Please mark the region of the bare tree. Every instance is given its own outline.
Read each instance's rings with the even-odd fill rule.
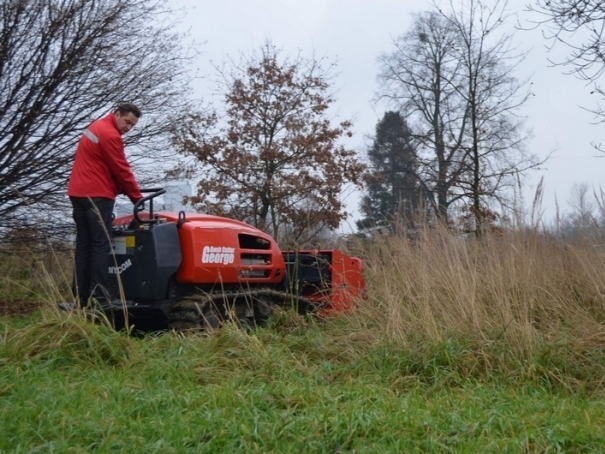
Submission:
[[[569,205],[572,210],[570,216],[573,224],[576,229],[585,230],[596,225],[596,219],[594,214],[595,208],[595,204],[589,197],[591,189],[587,183],[575,183],[570,190]]]
[[[173,31],[174,14],[162,0],[6,0],[0,3],[0,216],[3,226],[26,223],[36,209],[48,212],[64,203],[67,177],[78,137],[89,122],[106,113],[119,101],[136,102],[144,112],[142,124],[128,139],[127,144],[138,145],[138,157],[142,161],[165,160],[160,151],[167,150],[167,133],[172,124],[182,116],[188,92],[187,61],[194,55],[181,46],[181,37]]]
[[[517,111],[529,97],[525,84],[514,77],[514,69],[524,56],[515,53],[511,45],[512,36],[500,33],[506,18],[506,2],[496,2],[493,7],[480,0],[467,0],[455,5],[452,1],[446,11],[435,6],[436,11],[417,15],[411,29],[396,41],[397,52],[380,56],[382,66],[379,79],[382,83],[380,95],[399,107],[412,131],[417,144],[419,168],[417,176],[422,188],[433,196],[432,203],[436,213],[443,220],[448,220],[448,210],[454,205],[465,208],[473,214],[475,235],[480,236],[485,215],[492,219],[495,214],[491,205],[495,200],[501,204],[507,203],[506,191],[514,186],[516,176],[540,165],[543,161],[524,150],[523,143],[527,135]]]
[[[574,183],[570,191],[568,201],[569,210],[561,216],[557,216],[556,223],[556,233],[566,238],[573,239],[583,239],[591,241],[602,242],[603,236],[603,193],[598,194],[586,183]]]
[[[544,0],[535,0],[535,4],[528,4],[527,10],[538,14],[537,19],[533,22],[544,26],[544,37],[550,41],[551,46],[561,43],[569,47],[570,53],[563,61],[553,61],[553,63],[573,66],[572,73],[587,81],[594,81],[600,78],[605,70],[605,56],[603,52],[603,47],[605,40],[605,28],[603,24],[605,20],[605,8],[602,0],[560,0],[556,1]]]
[[[449,21],[436,12],[426,12],[415,16],[411,29],[394,41],[395,51],[380,55],[379,60],[381,67],[378,78],[380,83],[379,98],[385,99],[400,110],[411,131],[417,145],[419,167],[416,176],[419,184],[425,193],[437,217],[447,223],[449,207],[457,202],[463,195],[457,188],[457,183],[465,168],[465,152],[463,142],[467,127],[468,117],[467,105],[460,98],[462,66],[455,53],[460,37]]]
[[[519,81],[514,75],[515,69],[525,56],[516,52],[512,45],[512,35],[501,31],[509,17],[506,0],[487,3],[482,0],[463,0],[455,5],[451,0],[449,11],[439,10],[460,38],[453,51],[460,62],[460,73],[462,84],[457,80],[451,85],[457,87],[462,102],[467,106],[468,118],[468,129],[464,139],[464,147],[468,153],[468,171],[463,174],[458,183],[470,201],[469,206],[475,221],[474,229],[476,236],[481,237],[485,217],[493,217],[494,213],[490,208],[491,202],[496,201],[505,206],[510,206],[508,194],[516,182],[516,177],[542,164],[547,158],[541,159],[525,150],[524,143],[529,134],[524,130],[524,120],[516,114],[530,96],[526,81]]]
[[[525,8],[531,12],[536,13],[533,20],[534,25],[543,27],[543,34],[549,43],[551,49],[558,43],[567,47],[570,51],[566,58],[559,60],[551,60],[552,64],[567,66],[571,68],[568,73],[594,85],[594,91],[605,98],[605,90],[597,84],[605,70],[605,3],[601,0],[535,0]],[[605,121],[605,109],[598,105],[592,112],[598,116],[601,121]]]
[[[199,178],[197,195],[190,200],[195,207],[210,213],[228,215],[245,221],[278,237],[287,230],[290,241],[307,241],[325,228],[336,228],[347,215],[339,196],[345,182],[359,183],[364,166],[357,160],[355,152],[339,144],[340,139],[351,134],[351,123],[347,120],[334,125],[327,115],[334,98],[329,92],[329,72],[322,67],[322,61],[301,57],[280,59],[279,52],[271,43],[266,43],[258,54],[244,56],[227,71],[219,71],[223,81],[219,89],[223,93],[226,110],[222,116],[217,111],[194,114],[176,131],[174,143],[186,155],[194,158],[190,164],[175,170]]]

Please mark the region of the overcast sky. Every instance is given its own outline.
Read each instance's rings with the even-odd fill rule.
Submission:
[[[181,25],[190,30],[191,38],[202,45],[203,54],[197,64],[201,75],[211,75],[213,63],[219,65],[229,57],[237,59],[240,53],[248,54],[259,49],[268,39],[286,55],[295,55],[300,49],[305,57],[322,56],[338,63],[334,87],[337,91],[336,112],[341,119],[353,118],[356,133],[352,145],[362,153],[368,143],[366,136],[374,134],[375,126],[389,106],[373,104],[378,70],[377,58],[380,53],[393,51],[393,39],[407,31],[411,23],[411,13],[430,10],[428,2],[417,0],[307,0],[303,2],[292,0],[180,0],[181,4],[189,9]],[[538,181],[544,176],[545,190],[543,206],[546,220],[555,216],[555,196],[562,211],[567,211],[571,188],[576,183],[586,183],[599,190],[605,161],[592,146],[590,142],[605,143],[602,133],[605,125],[595,125],[593,115],[581,107],[595,108],[598,100],[586,83],[564,73],[565,68],[549,66],[548,57],[561,58],[567,50],[561,46],[548,53],[545,47],[547,43],[537,31],[517,31],[514,38],[520,48],[530,52],[516,74],[520,80],[531,76],[533,96],[521,113],[527,117],[527,125],[533,132],[533,137],[527,143],[527,148],[542,157],[553,151],[553,156],[543,170],[534,171],[526,181],[524,196],[529,207]],[[211,102],[214,87],[210,77],[195,82],[196,94]],[[348,223],[351,227],[358,216],[359,193],[349,191],[344,197],[352,214]],[[525,24],[530,17],[522,11],[530,0],[510,0],[509,8]]]

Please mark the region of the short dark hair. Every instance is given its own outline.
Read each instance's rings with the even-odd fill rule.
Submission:
[[[135,117],[139,118],[143,115],[142,114],[140,110],[135,104],[131,103],[119,103],[114,110],[115,113],[120,113],[120,115],[129,114],[127,113],[132,113],[136,116]]]

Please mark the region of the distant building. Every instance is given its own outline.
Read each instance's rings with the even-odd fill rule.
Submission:
[[[183,204],[183,198],[192,196],[192,187],[189,182],[181,181],[173,181],[165,183],[164,187],[166,191],[163,197],[164,208],[163,209],[167,211],[179,211],[187,209],[187,205]],[[191,210],[190,205],[188,210]]]
[[[192,209],[183,203],[183,198],[192,195],[192,187],[189,181],[170,181],[165,183],[161,186],[166,190],[166,193],[153,199],[153,203],[154,211],[175,211],[190,210]],[[124,196],[119,196],[116,200],[114,212],[116,217],[132,214],[133,206],[129,199]],[[146,210],[150,209],[147,203],[146,205]],[[148,195],[146,192],[144,195]]]

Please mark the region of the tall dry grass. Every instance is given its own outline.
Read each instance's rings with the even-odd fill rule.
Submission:
[[[414,238],[388,237],[375,239],[363,246],[368,299],[360,304],[355,320],[366,327],[370,324],[392,342],[407,342],[413,339],[437,342],[450,338],[459,338],[486,343],[502,342],[514,352],[524,355],[535,353],[536,346],[545,342],[567,342],[594,347],[605,346],[605,251],[605,246],[584,241],[565,242],[536,233],[513,233],[487,236],[482,242],[454,235],[445,230],[426,229]]]
[[[56,251],[51,248],[44,250],[37,250],[17,245],[0,249],[0,299],[4,300],[17,299],[24,299],[40,303],[49,303],[53,305],[60,301],[67,301],[74,300],[70,290],[72,280],[73,258],[72,253],[68,251]]]

